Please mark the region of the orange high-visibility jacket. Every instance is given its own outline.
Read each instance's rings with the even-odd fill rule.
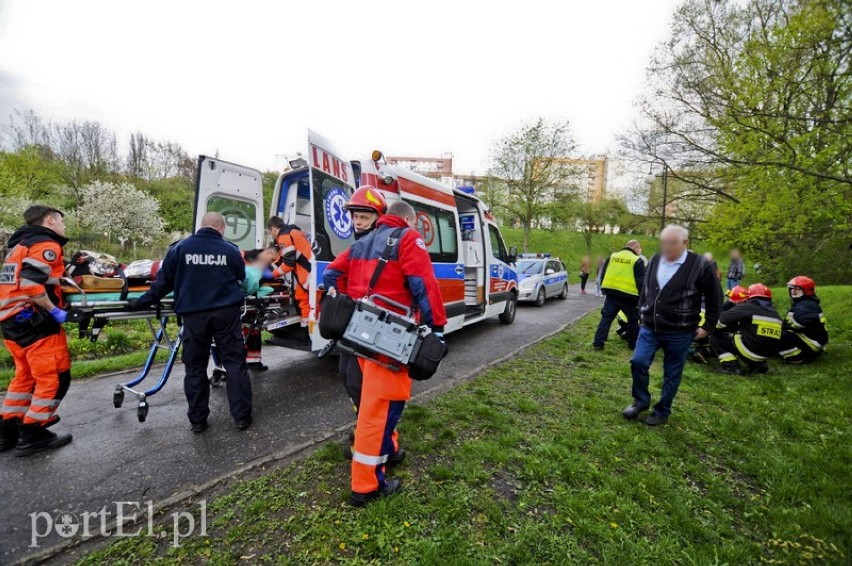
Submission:
[[[62,246],[68,241],[51,230],[40,226],[24,226],[16,231],[9,240],[9,245],[13,247],[0,268],[0,321],[7,320],[32,303],[32,298],[47,293],[51,301],[58,306],[63,306],[63,302],[60,283],[65,270]]]
[[[279,249],[280,259],[280,264],[274,271],[275,278],[291,272],[295,273],[299,285],[304,289],[308,289],[311,270],[312,249],[310,243],[301,230],[292,224],[282,227],[276,239],[276,243]]]

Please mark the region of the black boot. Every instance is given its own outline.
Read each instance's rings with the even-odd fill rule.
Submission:
[[[58,435],[38,424],[22,424],[20,427],[20,435],[14,456],[20,457],[32,455],[38,452],[63,446],[72,441],[72,434],[67,434]]]
[[[748,374],[764,374],[769,371],[769,367],[766,361],[760,362],[750,362],[748,365]]]
[[[6,419],[2,419],[2,423],[0,423],[0,452],[6,451],[16,447],[19,437],[19,431],[20,419],[16,418],[8,418]]]
[[[379,490],[364,494],[360,493],[352,492],[349,500],[351,505],[357,507],[361,507],[381,497],[386,497],[395,494],[401,490],[401,480],[395,479],[387,479],[384,488]]]
[[[396,465],[405,460],[406,454],[405,450],[401,446],[395,453],[389,456],[386,465],[391,466]]]
[[[740,367],[739,362],[733,361],[729,362],[722,362],[720,365],[720,372],[731,375],[742,375],[742,371]]]

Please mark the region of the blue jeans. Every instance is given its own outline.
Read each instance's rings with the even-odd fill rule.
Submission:
[[[664,354],[663,369],[663,381],[660,399],[654,407],[654,413],[666,419],[671,413],[671,406],[680,384],[689,349],[694,339],[694,332],[672,333],[655,332],[643,326],[640,329],[634,353],[631,359],[632,381],[632,394],[637,404],[645,407],[650,406],[651,398],[649,391],[649,368],[658,349],[663,349]]]
[[[734,279],[728,278],[727,281],[727,290],[731,291],[730,290],[734,287],[740,284],[740,280],[738,279]]]

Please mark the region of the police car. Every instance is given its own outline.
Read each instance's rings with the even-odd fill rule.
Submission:
[[[563,300],[567,299],[568,293],[568,274],[565,266],[559,259],[548,254],[521,254],[517,262],[517,269],[519,284],[519,295],[518,300],[524,302],[534,302],[535,306],[539,307],[543,306],[548,298],[557,297]]]

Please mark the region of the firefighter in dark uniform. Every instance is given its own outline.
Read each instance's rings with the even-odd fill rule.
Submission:
[[[375,228],[377,220],[387,212],[387,204],[384,195],[372,186],[364,185],[355,191],[345,206],[352,218],[356,241],[371,233]],[[356,418],[360,402],[363,375],[357,357],[345,352],[340,352],[339,365],[339,370],[343,378],[345,390],[352,403]],[[404,450],[399,449],[396,430],[393,434],[395,450],[389,459],[388,464],[396,464],[404,458]],[[351,460],[354,441],[354,430],[350,435],[349,441],[343,448],[344,457]],[[346,293],[346,286],[344,281],[337,281],[337,290]]]
[[[807,276],[796,276],[787,283],[788,292],[793,303],[784,320],[779,353],[786,363],[800,364],[810,362],[822,353],[829,340],[825,317],[820,306],[820,301],[815,292],[815,282]]]
[[[246,357],[241,326],[241,305],[244,299],[242,283],[245,278],[245,266],[238,248],[224,239],[225,219],[220,213],[210,212],[203,217],[201,227],[195,234],[175,244],[166,255],[155,281],[144,295],[130,302],[130,309],[148,308],[174,290],[174,311],[182,317],[183,359],[185,367],[184,388],[188,403],[188,416],[193,432],[200,433],[206,431],[209,412],[209,396],[210,386],[207,374],[212,341],[215,340],[218,358],[227,375],[226,385],[230,412],[240,430],[248,428],[252,422],[252,391],[246,364]]]
[[[772,305],[771,291],[767,286],[757,283],[748,287],[748,300],[722,312],[716,328],[710,337],[711,344],[718,356],[723,373],[743,375],[738,359],[744,360],[749,373],[764,373],[768,371],[767,359],[778,354],[782,327],[782,320]]]
[[[710,337],[708,336],[700,339],[695,339],[690,349],[690,356],[693,361],[703,364],[708,364],[710,358],[716,357],[710,342]],[[721,309],[723,312],[731,308],[748,300],[748,292],[746,288],[738,285],[726,293],[727,299],[722,305]],[[703,304],[698,325],[703,325],[705,322],[705,312]]]
[[[24,212],[25,225],[18,229],[9,240],[10,251],[0,270],[0,322],[5,344],[15,363],[15,374],[7,389],[0,412],[0,452],[15,448],[15,456],[26,456],[45,450],[63,446],[72,440],[72,434],[57,434],[47,429],[60,420],[56,412],[70,385],[70,359],[66,336],[62,326],[67,318],[60,285],[65,270],[62,247],[67,243],[63,214],[57,209],[42,205],[33,205]]]

